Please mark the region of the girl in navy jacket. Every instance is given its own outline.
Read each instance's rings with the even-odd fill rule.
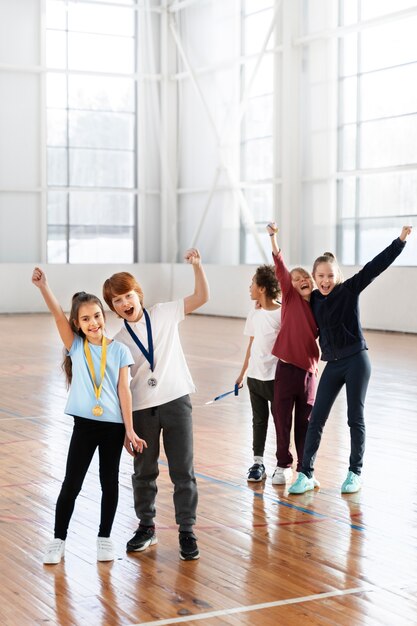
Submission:
[[[289,489],[289,493],[298,494],[314,489],[314,463],[320,443],[323,429],[336,398],[343,386],[346,385],[348,424],[350,429],[351,449],[348,474],[341,488],[342,493],[355,493],[361,488],[361,473],[365,443],[364,403],[371,371],[366,342],[363,335],[359,315],[359,295],[375,278],[391,265],[405,247],[406,238],[411,232],[412,226],[404,226],[399,237],[351,278],[344,282],[335,257],[330,253],[326,253],[315,260],[312,273],[318,288],[313,291],[310,302],[319,330],[319,341],[322,354],[321,359],[327,362],[320,379],[315,403],[310,420],[305,443],[302,467],[297,479]]]

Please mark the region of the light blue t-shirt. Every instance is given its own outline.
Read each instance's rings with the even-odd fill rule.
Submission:
[[[79,335],[74,335],[74,341],[68,353],[72,361],[72,381],[65,410],[66,414],[107,422],[123,423],[117,389],[120,369],[134,363],[130,350],[124,345],[116,341],[112,341],[107,347],[107,360],[104,380],[100,398],[100,404],[104,410],[102,416],[93,416],[92,409],[97,403],[93,385],[84,351],[84,341]],[[96,379],[96,386],[100,385],[100,367],[102,347],[89,343]]]

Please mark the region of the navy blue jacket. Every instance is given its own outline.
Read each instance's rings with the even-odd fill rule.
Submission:
[[[317,288],[313,291],[310,302],[319,330],[319,341],[322,354],[320,358],[324,361],[332,361],[348,357],[368,348],[363,335],[359,315],[359,295],[375,278],[391,265],[405,247],[405,242],[397,238],[384,250],[368,263],[356,274],[342,283],[335,286],[328,296],[323,296]]]

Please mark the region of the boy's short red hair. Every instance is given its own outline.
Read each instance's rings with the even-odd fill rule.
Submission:
[[[115,312],[115,310],[112,302],[113,298],[131,291],[135,291],[139,298],[142,308],[143,306],[143,291],[133,275],[127,272],[120,272],[114,274],[104,282],[103,289],[103,298],[111,310]]]

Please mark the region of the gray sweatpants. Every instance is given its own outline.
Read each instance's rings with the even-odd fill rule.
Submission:
[[[190,396],[186,395],[168,403],[158,406],[133,412],[133,421],[135,432],[147,442],[148,447],[143,449],[143,453],[137,454],[134,460],[134,472],[132,477],[135,511],[140,523],[144,525],[153,525],[156,512],[155,503],[156,495],[158,491],[156,481],[159,474],[158,461],[160,453],[160,438],[161,430],[165,453],[167,458],[170,478],[174,486],[173,498],[175,510],[175,517],[180,531],[191,531],[193,526],[196,522],[196,512],[198,497],[193,465],[193,443],[192,410]]]

